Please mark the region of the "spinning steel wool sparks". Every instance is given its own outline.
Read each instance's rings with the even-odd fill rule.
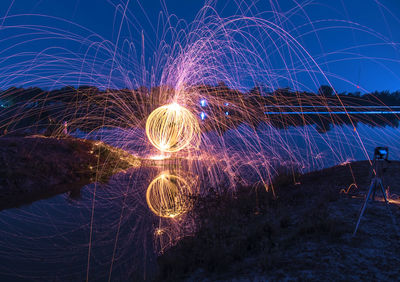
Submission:
[[[55,202],[42,202],[22,214],[2,213],[1,243],[14,250],[4,249],[0,256],[5,262],[14,257],[0,272],[13,275],[24,266],[39,262],[39,257],[52,262],[58,257],[61,280],[117,280],[133,280],[158,251],[148,246],[147,235],[154,234],[163,251],[196,228],[195,208],[191,198],[224,191],[231,196],[245,185],[274,192],[274,180],[280,171],[289,171],[291,182],[295,174],[317,170],[351,160],[369,159],[368,152],[380,144],[391,144],[391,157],[400,158],[398,129],[400,108],[393,95],[374,95],[375,75],[383,81],[398,85],[399,53],[398,35],[361,21],[352,15],[360,13],[350,1],[313,0],[309,1],[206,1],[195,17],[185,19],[165,6],[159,15],[147,10],[148,1],[106,0],[86,1],[40,1],[67,6],[75,2],[74,15],[60,16],[42,9],[42,4],[18,1],[5,7],[0,0],[0,43],[0,137],[30,135],[62,139],[72,137],[97,140],[109,146],[108,151],[97,145],[89,153],[93,158],[106,159],[105,163],[89,166],[90,172],[96,174],[92,184],[82,189],[82,200],[69,202],[55,198]],[[385,22],[400,22],[395,16],[375,0],[364,0],[370,4],[375,19],[385,15]],[[101,183],[101,174],[123,160],[131,166],[112,178],[108,184]],[[57,276],[40,272],[41,264],[33,271],[26,270],[24,278],[49,280]],[[102,23],[90,22],[89,15],[94,15],[90,2],[94,2],[109,15],[99,15]],[[354,78],[352,64],[368,66],[358,79]],[[348,95],[339,92],[355,90],[356,85],[359,92]],[[75,232],[79,243],[70,248]],[[40,229],[54,234],[28,233]],[[72,260],[87,270],[68,265]],[[127,269],[131,272],[124,276],[115,277]],[[372,80],[363,75],[369,72],[374,73]],[[0,188],[7,187],[3,183],[0,174]],[[20,181],[6,178],[5,183]],[[90,6],[86,12],[81,6]]]
[[[149,116],[146,123],[146,133],[149,140],[156,148],[163,152],[171,153],[180,151],[189,145],[198,146],[200,139],[200,128],[196,118],[190,111],[176,103],[172,103],[155,109]]]

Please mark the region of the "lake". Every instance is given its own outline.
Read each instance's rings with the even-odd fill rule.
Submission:
[[[29,280],[80,281],[87,279],[104,281],[151,278],[156,269],[156,254],[183,236],[190,234],[195,226],[190,218],[181,217],[167,218],[157,216],[150,208],[146,199],[146,193],[149,185],[166,167],[154,165],[146,168],[132,169],[113,176],[108,184],[91,184],[82,188],[79,194],[68,193],[38,201],[30,205],[1,211],[0,216],[0,255],[2,263],[0,267],[0,275],[4,280],[23,281]],[[363,160],[372,157],[373,149],[377,146],[389,146],[389,159],[400,159],[400,129],[388,126],[374,127],[359,122],[356,132],[350,125],[334,126],[324,133],[319,132],[315,125],[282,129],[272,128],[266,125],[260,125],[255,132],[249,127],[243,124],[234,130],[227,131],[222,138],[214,133],[205,133],[206,144],[199,148],[228,159],[236,168],[247,165],[262,173],[260,166],[265,165],[265,159],[272,160],[275,165],[280,162],[295,163],[303,172],[330,166],[353,160]],[[144,132],[137,130],[105,129],[85,137],[90,138],[101,139],[111,144],[121,146],[140,155],[145,155]],[[199,181],[217,183],[223,180],[200,179],[217,173],[200,174]],[[139,143],[133,140],[126,142],[121,140],[129,140],[130,136],[135,136]],[[229,175],[228,163],[221,167]],[[265,157],[260,161],[254,158],[261,154]],[[75,135],[83,137],[84,133],[76,132]],[[202,161],[200,166],[206,166],[207,162]],[[252,174],[245,170],[245,177]],[[209,184],[198,187],[202,189]]]

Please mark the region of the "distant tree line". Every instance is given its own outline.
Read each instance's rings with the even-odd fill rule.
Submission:
[[[207,117],[203,122],[203,130],[215,130],[223,132],[242,123],[246,123],[256,128],[260,123],[266,123],[279,128],[284,128],[290,126],[302,126],[314,124],[321,133],[329,130],[333,125],[342,124],[356,125],[359,121],[374,126],[398,126],[398,118],[396,114],[368,116],[362,114],[344,115],[331,114],[325,115],[313,114],[309,112],[347,110],[353,107],[379,107],[386,111],[390,111],[390,107],[400,106],[400,91],[391,92],[387,91],[377,91],[365,94],[348,92],[338,93],[329,85],[321,85],[316,93],[301,91],[295,91],[288,88],[282,88],[271,90],[267,87],[258,85],[245,92],[232,89],[222,82],[215,85],[195,85],[186,87],[184,95],[176,95],[176,90],[166,86],[153,87],[149,90],[146,86],[135,89],[109,89],[101,90],[92,86],[82,86],[78,87],[68,86],[53,90],[44,90],[38,87],[26,88],[20,88],[12,87],[6,90],[0,91],[0,134],[18,131],[37,132],[45,132],[50,126],[55,128],[67,122],[71,130],[79,129],[85,131],[95,130],[102,127],[128,127],[143,126],[143,122],[151,111],[155,108],[171,101],[174,96],[184,97],[183,103],[191,109],[195,114],[206,113]],[[203,98],[208,100],[207,107],[202,107],[198,102]],[[265,114],[271,112],[278,113],[271,115]],[[308,112],[301,115],[301,111]]]

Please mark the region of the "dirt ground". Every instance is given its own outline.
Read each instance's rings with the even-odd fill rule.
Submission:
[[[333,167],[299,176],[293,181],[276,185],[277,198],[273,199],[269,193],[263,193],[252,188],[245,189],[235,197],[227,196],[199,201],[196,213],[200,216],[198,232],[194,236],[185,238],[158,258],[159,272],[158,280],[195,280],[214,281],[218,280],[259,281],[332,281],[398,281],[400,273],[400,162],[394,161],[389,164],[384,176],[384,185],[387,190],[390,201],[389,209],[384,203],[382,195],[378,193],[377,201],[369,203],[363,217],[357,235],[352,236],[356,222],[371,180],[369,161],[360,161]]]

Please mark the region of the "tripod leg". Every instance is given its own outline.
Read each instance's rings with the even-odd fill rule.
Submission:
[[[387,197],[386,192],[383,186],[382,181],[379,181],[379,185],[381,189],[381,191],[383,195],[384,200],[386,204],[389,204]]]
[[[371,202],[375,202],[376,192],[378,182],[377,184],[377,179],[378,178],[374,177],[371,182],[371,189],[372,187],[370,198],[373,201]]]
[[[387,209],[391,217],[392,221],[393,224],[396,232],[398,237],[400,237],[400,235],[396,221],[396,220],[393,214],[391,209],[390,208],[389,201],[388,201],[386,193],[382,183],[382,181],[379,182],[380,186],[384,199]]]
[[[361,219],[366,208],[367,204],[369,200],[373,189],[375,189],[376,185],[375,184],[375,179],[373,179],[370,186],[367,196],[360,212],[356,225],[355,229],[352,236],[354,237],[358,229]]]

